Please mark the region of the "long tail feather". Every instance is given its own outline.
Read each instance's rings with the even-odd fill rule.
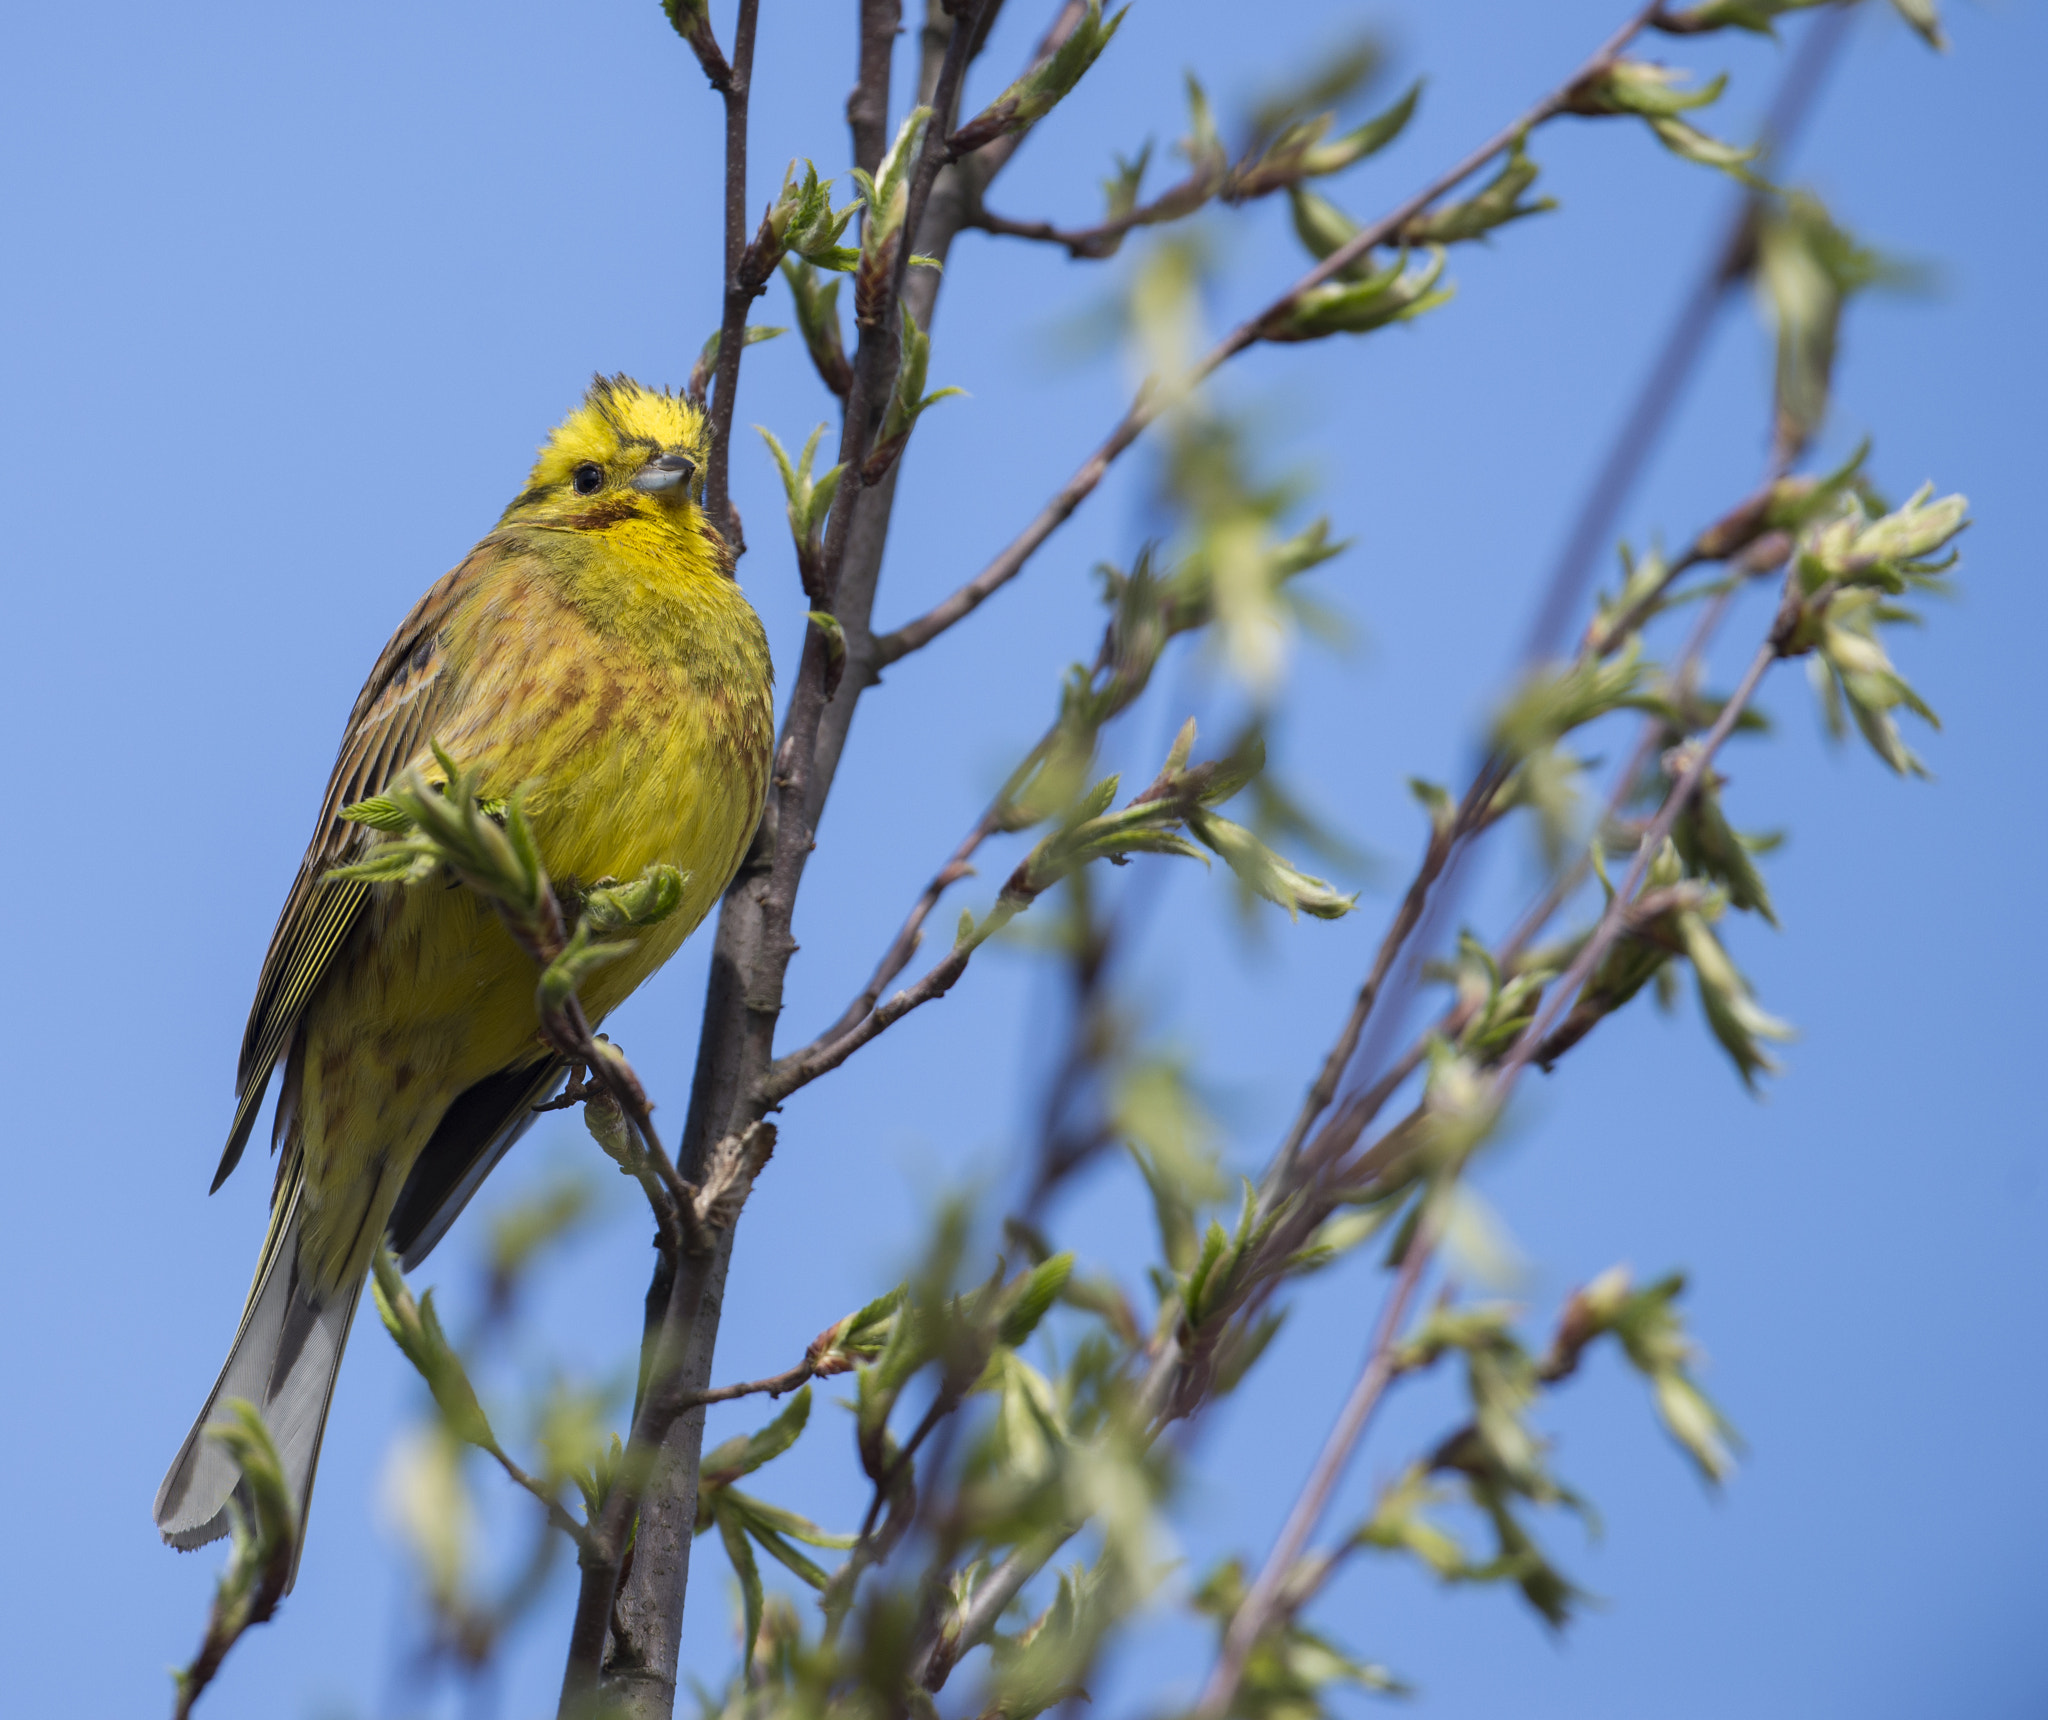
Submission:
[[[299,1508],[300,1545],[333,1388],[361,1288],[361,1279],[329,1296],[316,1296],[298,1273],[298,1190],[295,1178],[268,1236],[257,1278],[230,1354],[201,1412],[163,1482],[155,1502],[155,1521],[167,1543],[193,1549],[228,1533],[228,1504],[241,1478],[229,1454],[205,1434],[226,1398],[242,1398],[257,1406],[274,1441]]]

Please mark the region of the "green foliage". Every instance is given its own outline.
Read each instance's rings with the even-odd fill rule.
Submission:
[[[1073,1001],[1069,1034],[1040,1060],[1055,1068],[1030,1192],[1002,1224],[960,1199],[943,1204],[907,1281],[824,1328],[787,1375],[714,1394],[792,1393],[777,1414],[701,1456],[695,1532],[717,1531],[740,1591],[740,1667],[704,1712],[736,1720],[845,1720],[946,1711],[1027,1720],[1086,1697],[1103,1657],[1169,1571],[1181,1428],[1265,1368],[1292,1308],[1338,1270],[1400,1274],[1374,1361],[1389,1393],[1435,1373],[1459,1392],[1451,1427],[1420,1450],[1372,1453],[1385,1485],[1359,1522],[1331,1525],[1258,1589],[1275,1604],[1251,1619],[1246,1567],[1225,1559],[1185,1599],[1224,1636],[1253,1626],[1242,1675],[1204,1720],[1322,1720],[1357,1690],[1397,1691],[1392,1674],[1337,1642],[1317,1609],[1346,1560],[1386,1553],[1445,1583],[1510,1591],[1559,1629],[1586,1599],[1544,1545],[1558,1511],[1593,1521],[1544,1428],[1551,1401],[1603,1342],[1643,1380],[1660,1425],[1709,1485],[1729,1477],[1739,1441],[1701,1385],[1674,1274],[1640,1287],[1617,1267],[1570,1296],[1541,1345],[1514,1304],[1467,1296],[1467,1280],[1512,1294],[1514,1251],[1473,1185],[1524,1061],[1548,1068],[1646,992],[1668,999],[1690,970],[1708,1037],[1752,1085],[1791,1030],[1762,1007],[1736,962],[1742,913],[1776,924],[1761,838],[1735,827],[1737,785],[1706,742],[1727,707],[1696,651],[1668,652],[1663,624],[1786,571],[1764,655],[1808,658],[1833,727],[1854,723],[1893,770],[1918,771],[1896,718],[1932,715],[1887,650],[1915,595],[1941,589],[1966,506],[1925,489],[1895,510],[1877,500],[1859,453],[1832,474],[1787,474],[1824,423],[1846,307],[1898,272],[1842,231],[1813,198],[1765,191],[1757,205],[1755,283],[1776,339],[1776,453],[1762,483],[1683,548],[1630,553],[1572,657],[1538,666],[1500,699],[1470,791],[1412,783],[1430,830],[1412,901],[1430,900],[1455,852],[1521,811],[1541,836],[1547,890],[1510,937],[1467,928],[1436,974],[1441,1007],[1371,1088],[1359,1038],[1420,948],[1403,906],[1299,1122],[1252,1180],[1231,1175],[1247,1146],[1203,1078],[1201,1052],[1163,1040],[1134,999],[1111,868],[1146,852],[1225,862],[1241,898],[1335,919],[1357,900],[1282,858],[1273,831],[1307,828],[1267,769],[1299,634],[1329,630],[1301,575],[1339,552],[1326,519],[1304,523],[1306,485],[1268,472],[1262,431],[1203,391],[1216,351],[1204,331],[1204,247],[1174,234],[1134,259],[1124,306],[1158,459],[1158,537],[1101,574],[1102,642],[1066,673],[1047,734],[1016,764],[971,843],[1032,831],[1029,848],[932,971],[952,983],[968,954],[1053,892],[1026,928]],[[1249,333],[1274,344],[1373,332],[1447,303],[1447,253],[1545,210],[1528,130],[1480,167],[1478,183],[1367,230],[1318,183],[1389,148],[1409,125],[1420,85],[1358,125],[1338,117],[1380,65],[1370,44],[1341,53],[1233,128],[1190,76],[1184,179],[1144,201],[1150,145],[1115,167],[1104,225],[1078,234],[984,219],[1101,258],[1131,231],[1285,191],[1298,241],[1319,264],[1358,248],[1326,281],[1279,295]],[[505,1451],[434,1308],[380,1258],[375,1296],[388,1329],[431,1388],[436,1422],[411,1459],[408,1525],[437,1618],[483,1642],[514,1607],[476,1603],[463,1445],[486,1450],[586,1552],[594,1523],[648,1482],[602,1388],[552,1377],[513,1426],[538,1454],[530,1475]],[[850,392],[836,273],[853,272],[857,326],[897,363],[856,488],[886,475],[928,406],[929,337],[893,292],[907,257],[908,188],[934,115],[919,107],[843,210],[808,161],[785,174],[754,263],[781,266],[813,366],[832,393]],[[518,792],[440,758],[441,772],[346,810],[366,836],[345,877],[385,883],[455,878],[530,927],[549,889]],[[1726,84],[1625,57],[1559,92],[1542,112],[1639,119],[1673,152],[1755,183],[1742,150],[1695,127]],[[1135,795],[1101,764],[1107,729],[1142,703],[1175,641],[1198,638],[1229,702],[1223,750],[1197,762],[1192,720]],[[1071,35],[944,141],[954,188],[979,201],[970,152],[1045,119],[1096,61],[1122,21],[1091,0]],[[540,985],[549,1006],[680,900],[683,878],[660,868],[582,893]],[[846,474],[814,471],[824,425],[792,457],[769,431],[799,569],[828,663],[843,662],[847,635],[820,593],[823,530]],[[1115,1262],[1084,1262],[1054,1243],[1080,1165],[1141,1182],[1155,1229]],[[829,1510],[835,1532],[747,1489],[800,1441],[849,1432],[859,1479]],[[487,1310],[500,1308],[585,1199],[565,1184],[493,1228]],[[1807,0],[1711,0],[1656,20],[1674,34],[1769,28]],[[621,1168],[651,1181],[645,1146],[609,1095],[591,1095],[584,1123]],[[1642,735],[1596,816],[1581,801],[1624,718]],[[812,1425],[809,1379],[850,1374],[850,1424]],[[1578,903],[1599,909],[1600,959],[1580,963],[1597,928],[1551,930]],[[965,867],[965,855],[921,902],[904,942]],[[699,47],[709,19],[685,4],[670,19]],[[1640,855],[1631,899],[1617,896],[1613,862]]]
[[[373,1297],[384,1326],[429,1387],[445,1427],[457,1440],[494,1453],[500,1448],[458,1354],[448,1340],[435,1311],[432,1291],[416,1302],[387,1249],[380,1247],[374,1258]]]
[[[231,1544],[229,1560],[216,1584],[204,1640],[192,1663],[172,1673],[177,1699],[176,1714],[182,1720],[241,1634],[270,1618],[288,1583],[296,1557],[300,1529],[298,1509],[271,1436],[257,1408],[243,1399],[226,1399],[220,1406],[226,1420],[209,1426],[205,1433],[234,1459],[243,1481],[228,1501]]]
[[[1052,110],[1072,90],[1113,38],[1129,8],[1122,8],[1104,22],[1101,0],[1087,0],[1086,11],[1056,50],[1008,86],[995,100],[948,138],[949,152],[956,157],[970,153],[999,137],[1023,132]]]
[[[844,350],[837,304],[840,280],[823,274],[806,260],[785,258],[779,267],[790,288],[800,331],[819,377],[833,393],[843,398],[851,387],[851,367]]]
[[[1409,1689],[1381,1665],[1355,1660],[1328,1638],[1288,1618],[1257,1640],[1248,1656],[1244,1676],[1226,1712],[1234,1720],[1323,1720],[1342,1711],[1331,1700],[1346,1687],[1389,1696],[1409,1694]],[[1194,1591],[1194,1610],[1216,1621],[1219,1637],[1226,1631],[1244,1601],[1247,1587],[1242,1561],[1233,1558],[1217,1565]]]
[[[917,325],[907,304],[900,304],[901,328],[896,376],[873,449],[862,467],[863,482],[875,484],[899,457],[920,415],[937,401],[966,392],[956,386],[946,386],[926,395],[924,390],[929,362],[930,336]]]
[[[1251,150],[1233,167],[1221,193],[1228,202],[1242,202],[1280,190],[1297,188],[1304,180],[1338,173],[1383,150],[1399,137],[1414,114],[1423,87],[1418,82],[1387,110],[1347,132],[1331,138],[1337,115],[1329,111],[1289,120]]]
[[[1911,277],[1905,269],[1863,246],[1838,226],[1816,197],[1804,191],[1765,205],[1757,222],[1756,292],[1777,332],[1777,405],[1782,434],[1802,446],[1825,419],[1841,318],[1852,297],[1874,286],[1899,283]]]
[[[795,160],[788,166],[780,193],[764,218],[773,246],[781,254],[767,261],[760,271],[763,277],[786,255],[818,269],[833,272],[851,272],[860,261],[862,251],[838,243],[851,219],[864,206],[859,198],[835,210],[830,197],[831,181],[821,181],[813,164],[805,159],[800,180]]]
[[[716,1526],[740,1586],[744,1605],[743,1661],[752,1661],[762,1625],[766,1598],[754,1550],[756,1546],[815,1590],[825,1590],[829,1574],[800,1550],[798,1544],[840,1551],[852,1547],[855,1537],[826,1531],[808,1519],[737,1489],[733,1482],[756,1471],[795,1445],[808,1420],[812,1396],[806,1385],[768,1425],[753,1434],[737,1436],[704,1455],[699,1465],[697,1534]]]
[[[821,422],[807,438],[794,464],[778,439],[764,427],[756,426],[777,466],[787,497],[787,516],[804,591],[815,599],[821,594],[823,532],[843,473],[843,465],[835,464],[813,479],[812,468],[817,448],[828,427]]]
[[[1293,912],[1334,919],[1350,911],[1355,901],[1276,856],[1247,829],[1215,815],[1211,809],[1235,796],[1263,766],[1263,747],[1242,756],[1189,765],[1196,725],[1188,719],[1155,780],[1122,808],[1112,810],[1121,779],[1106,776],[1069,803],[1055,829],[1035,846],[1006,881],[991,911],[979,920],[964,915],[956,943],[961,949],[977,948],[1056,885],[1096,859],[1120,864],[1132,854],[1157,853],[1204,859],[1204,848],[1221,856],[1247,887]]]
[[[1526,154],[1525,139],[1516,141],[1494,176],[1473,195],[1416,218],[1403,232],[1408,244],[1445,245],[1482,238],[1508,223],[1557,208],[1555,201],[1547,197],[1525,202],[1526,194],[1538,176],[1539,168]]]
[[[863,330],[877,325],[893,286],[898,260],[909,237],[902,231],[907,217],[910,180],[932,115],[930,108],[920,106],[907,115],[873,176],[858,168],[851,170],[866,207],[859,257],[854,267],[856,320]]]
[[[1903,708],[1933,725],[1935,715],[1894,666],[1883,644],[1883,628],[1917,622],[1917,613],[1896,599],[1920,592],[1941,590],[1954,558],[1932,559],[1966,525],[1967,503],[1959,494],[1933,501],[1930,483],[1898,510],[1880,514],[1862,494],[1842,494],[1833,512],[1809,526],[1801,537],[1794,564],[1801,601],[1784,648],[1788,655],[1812,653],[1812,673],[1832,733],[1841,733],[1844,708],[1876,755],[1897,773],[1925,775],[1924,767],[1902,739],[1894,713]]]

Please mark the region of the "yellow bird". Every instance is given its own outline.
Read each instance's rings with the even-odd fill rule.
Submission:
[[[762,625],[732,578],[732,557],[694,499],[706,426],[694,406],[621,377],[601,378],[543,446],[526,486],[470,556],[426,593],[385,648],[352,710],[313,837],[272,938],[242,1045],[238,1107],[213,1188],[239,1159],[280,1057],[284,1064],[272,1140],[280,1156],[269,1230],[230,1356],[155,1499],[155,1519],[167,1542],[189,1548],[226,1534],[237,1466],[204,1432],[224,1398],[246,1398],[264,1414],[304,1518],[333,1386],[359,1293],[382,1236],[413,1266],[434,1245],[564,1071],[538,1035],[535,969],[487,903],[466,888],[363,883],[331,877],[378,840],[340,809],[378,794],[411,765],[439,781],[430,741],[479,771],[481,792],[501,798],[519,786],[549,874],[562,886],[631,879],[661,861],[684,873],[683,903],[581,988],[586,1013],[598,1022],[661,965],[718,899],[744,856],[764,805],[772,747],[772,670]]]

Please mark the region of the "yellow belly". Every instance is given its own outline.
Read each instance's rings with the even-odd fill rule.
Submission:
[[[524,615],[514,600],[498,605],[496,626],[516,628],[525,649],[488,652],[471,699],[442,741],[462,764],[482,764],[484,793],[503,796],[519,785],[549,874],[561,885],[632,879],[662,861],[686,874],[682,905],[664,921],[636,935],[629,952],[590,975],[580,995],[596,1023],[662,964],[715,903],[744,853],[761,806],[771,720],[767,685],[738,690],[672,663],[578,649],[574,662],[554,664],[551,697],[533,697],[537,627],[562,617]],[[485,900],[439,876],[411,886],[377,885],[345,956],[307,1006],[298,1120],[305,1161],[300,1265],[325,1290],[348,1282],[366,1267],[405,1179],[452,1099],[488,1074],[544,1055],[535,1001],[537,971]]]

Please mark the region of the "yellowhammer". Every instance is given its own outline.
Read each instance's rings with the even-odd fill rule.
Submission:
[[[280,1157],[269,1231],[230,1356],[155,1501],[156,1522],[168,1542],[189,1548],[225,1534],[237,1466],[203,1431],[224,1398],[246,1398],[264,1414],[304,1517],[333,1385],[359,1294],[378,1241],[387,1233],[410,1266],[433,1246],[563,1072],[538,1033],[535,969],[487,903],[469,890],[333,879],[377,839],[340,809],[378,794],[411,765],[440,781],[430,742],[478,772],[481,792],[499,798],[519,787],[547,869],[564,886],[635,878],[660,861],[684,873],[683,904],[583,986],[582,1002],[595,1023],[661,965],[719,897],[743,857],[763,806],[772,747],[772,670],[761,624],[731,577],[731,557],[693,498],[705,424],[691,404],[620,377],[599,380],[543,447],[525,488],[469,557],[428,591],[385,648],[352,710],[313,838],[272,937],[241,1050],[238,1107],[214,1188],[239,1159],[279,1058],[284,1068],[272,1139]]]

